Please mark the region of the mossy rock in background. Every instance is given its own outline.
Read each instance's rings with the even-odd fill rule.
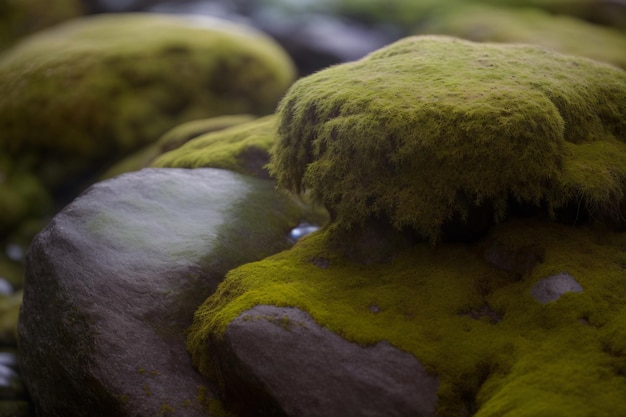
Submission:
[[[47,3],[43,3],[37,0],[22,0],[18,1],[6,0],[0,0],[0,50],[4,49],[20,38],[32,33],[69,19],[82,15],[84,11],[80,0],[59,0]]]
[[[366,347],[384,340],[402,351],[411,353],[424,365],[429,374],[439,378],[437,417],[468,415],[483,417],[546,415],[562,417],[626,416],[626,361],[626,318],[625,299],[626,233],[618,233],[585,226],[578,228],[540,220],[526,219],[505,222],[495,226],[485,238],[472,244],[419,244],[398,253],[392,262],[366,266],[348,261],[329,246],[328,230],[309,235],[291,249],[258,262],[246,264],[230,271],[215,293],[197,310],[187,341],[195,365],[205,374],[223,381],[233,377],[223,373],[220,360],[232,353],[208,348],[207,339],[222,341],[231,322],[257,305],[296,307],[309,313],[317,323],[348,340]],[[533,289],[545,279],[566,272],[582,287],[581,291],[562,293],[556,300],[546,303],[534,298]],[[291,400],[314,405],[317,394],[323,396],[325,387],[321,386]],[[261,381],[254,381],[253,390],[271,390]],[[239,391],[239,402],[251,398]]]
[[[297,192],[310,191],[313,199],[327,207],[334,217],[335,229],[349,231],[375,217],[389,222],[396,230],[410,229],[436,242],[448,224],[467,221],[477,209],[485,224],[504,219],[512,208],[525,206],[549,216],[573,208],[576,219],[589,218],[622,229],[626,215],[626,72],[614,67],[583,58],[558,54],[536,46],[475,43],[446,36],[407,37],[356,62],[336,66],[302,79],[292,86],[279,107],[278,139],[272,148],[271,172],[277,177],[278,185]]]
[[[595,25],[569,16],[556,16],[537,9],[523,9],[501,8],[479,5],[450,7],[433,15],[429,21],[418,29],[419,33],[451,35],[474,41],[485,42],[520,43],[537,44],[559,52],[578,55],[613,64],[626,69],[626,35],[614,29]]]
[[[152,167],[187,168],[211,167],[225,169],[249,175],[265,178],[269,177],[265,166],[269,161],[269,151],[276,138],[276,115],[271,115],[215,132],[211,132],[195,138],[180,147],[162,155],[152,163]]]
[[[480,0],[475,2],[497,6],[529,8],[530,7],[544,10],[557,15],[568,15],[606,26],[611,26],[622,30],[626,29],[626,6],[622,1],[606,0]]]
[[[322,2],[322,7],[316,3],[315,7],[364,22],[376,24],[391,24],[409,32],[413,31],[431,19],[431,15],[443,8],[463,7],[467,5],[476,5],[483,4],[511,8],[533,8],[547,11],[554,14],[571,16],[603,25],[626,30],[626,7],[623,3],[610,0],[475,0],[471,1],[463,0],[424,0],[411,2],[403,0],[339,0],[331,2]]]
[[[178,17],[154,14],[121,14],[96,16],[72,21],[29,37],[0,57],[0,128],[3,133],[0,139],[0,151],[17,159],[27,154],[33,171],[52,189],[73,188],[95,170],[156,140],[168,130],[187,121],[227,114],[270,114],[294,77],[294,68],[289,58],[275,42],[253,29],[214,19],[195,17]]]
[[[248,115],[229,115],[205,119],[189,121],[168,131],[157,141],[145,147],[139,151],[127,157],[110,168],[105,173],[101,179],[107,179],[123,173],[138,170],[149,166],[158,157],[166,152],[176,149],[195,137],[220,130],[253,120],[256,116]]]

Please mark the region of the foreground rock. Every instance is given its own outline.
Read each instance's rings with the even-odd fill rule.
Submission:
[[[242,314],[230,323],[223,339],[215,339],[208,348],[221,354],[215,358],[224,382],[226,401],[242,415],[280,415],[310,417],[325,415],[350,417],[377,416],[434,416],[437,398],[438,378],[429,375],[415,357],[399,350],[384,341],[367,347],[352,343],[314,322],[310,315],[298,309],[267,306],[256,306]]]
[[[265,257],[288,247],[287,232],[301,221],[302,209],[291,200],[275,193],[272,182],[215,169],[182,170],[176,169],[148,169],[96,184],[55,217],[49,226],[34,239],[27,260],[27,276],[19,327],[19,345],[23,376],[40,417],[105,416],[201,416],[212,403],[210,382],[194,371],[185,348],[184,330],[190,324],[193,311],[215,288],[228,270],[240,264]]]
[[[626,310],[622,302],[626,296],[626,283],[624,279],[626,234],[527,219],[511,221],[495,226],[486,238],[471,244],[419,244],[398,252],[392,261],[364,266],[353,263],[328,246],[328,231],[321,231],[298,242],[293,248],[258,262],[249,263],[230,271],[215,293],[198,310],[188,336],[188,346],[200,371],[222,382],[227,405],[242,416],[258,416],[255,410],[273,410],[266,415],[290,416],[316,415],[421,416],[436,415],[442,417],[524,415],[530,410],[545,410],[545,415],[563,417],[626,416],[626,362]],[[518,253],[531,245],[546,256],[521,273],[493,264],[492,248],[496,241],[503,253]],[[572,279],[553,275],[564,268],[580,283],[572,286]]]

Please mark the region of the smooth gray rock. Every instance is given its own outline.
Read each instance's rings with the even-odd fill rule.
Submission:
[[[429,375],[415,357],[384,342],[365,347],[347,341],[338,335],[318,325],[308,313],[298,309],[261,305],[246,311],[230,323],[222,340],[210,340],[209,349],[217,355],[218,372],[222,377],[227,401],[241,417],[260,415],[304,417],[335,416],[352,417],[434,416],[437,399],[438,377]]]
[[[217,169],[145,169],[96,184],[60,212],[34,240],[27,256],[26,282],[19,326],[19,342],[21,369],[39,417],[118,416],[204,416],[208,413],[197,398],[199,386],[209,387],[209,398],[212,391],[210,382],[195,371],[186,350],[184,333],[197,306],[212,293],[227,271],[238,265],[265,257],[288,247],[288,233],[300,220],[301,208],[289,199],[276,193],[272,182]]]
[[[583,290],[582,286],[570,275],[566,272],[562,272],[562,273],[544,278],[538,281],[531,289],[531,293],[536,300],[543,304],[557,300],[564,294],[568,292],[582,292]]]

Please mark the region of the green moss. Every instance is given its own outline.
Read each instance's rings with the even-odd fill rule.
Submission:
[[[176,149],[195,137],[211,132],[215,132],[243,123],[253,120],[255,116],[249,115],[231,115],[227,116],[221,116],[187,122],[168,131],[156,142],[127,157],[107,170],[102,179],[110,178],[126,172],[134,171],[149,166],[157,157],[166,152]]]
[[[568,16],[556,16],[537,9],[515,9],[473,5],[465,7],[455,6],[433,16],[426,24],[419,27],[419,33],[440,34],[456,36],[474,41],[489,42],[524,43],[541,45],[559,52],[584,56],[626,68],[626,37],[619,31],[585,22]]]
[[[157,167],[188,168],[208,167],[228,169],[240,173],[262,177],[268,177],[265,166],[269,160],[269,148],[273,145],[276,135],[276,118],[273,114],[253,121],[219,131],[205,134],[195,138],[179,148],[165,154],[155,160],[152,166]]]
[[[535,46],[475,43],[447,37],[428,36],[405,38],[356,62],[336,66],[297,81],[279,105],[278,139],[271,150],[270,170],[280,185],[296,192],[310,191],[313,198],[334,213],[336,229],[350,230],[372,217],[388,218],[396,229],[410,228],[436,242],[443,226],[456,218],[465,219],[475,207],[488,207],[496,222],[505,217],[512,202],[543,208],[548,214],[570,205],[579,206],[593,218],[623,224],[626,169],[626,71],[583,58],[557,54]]]
[[[32,33],[66,20],[77,17],[83,13],[83,8],[80,0],[59,0],[48,4],[44,8],[39,0],[22,0],[18,1],[6,0],[0,0],[0,50],[9,46],[20,38]]]
[[[324,10],[331,10],[335,13],[367,22],[381,24],[392,24],[409,32],[429,22],[433,14],[444,8],[462,8],[469,4],[484,4],[513,9],[520,8],[532,8],[546,11],[552,14],[565,15],[622,29],[626,29],[626,9],[621,5],[611,1],[599,0],[469,0],[422,0],[418,1],[394,0],[381,1],[377,0],[337,0],[326,2]]]
[[[430,372],[440,377],[438,416],[457,416],[464,410],[478,416],[568,416],[619,415],[626,414],[624,366],[626,343],[624,328],[626,290],[624,254],[626,235],[584,227],[576,228],[535,220],[505,222],[496,226],[486,238],[474,244],[419,244],[402,252],[390,263],[371,265],[353,264],[328,247],[328,232],[316,233],[302,240],[292,249],[261,261],[244,265],[231,271],[215,293],[198,309],[188,335],[188,348],[195,364],[203,374],[219,378],[210,352],[206,351],[206,337],[222,337],[230,321],[257,304],[298,307],[310,313],[316,322],[351,341],[367,346],[385,339],[398,348],[414,354]],[[509,248],[535,246],[543,251],[545,260],[522,276],[497,268],[485,260],[485,254],[496,241]],[[581,293],[567,293],[555,302],[541,304],[532,298],[530,290],[538,280],[563,271],[570,273],[585,290]],[[498,320],[482,320],[477,312],[484,311],[496,316]],[[325,260],[326,269],[316,266],[321,258]]]
[[[139,13],[94,16],[72,21],[32,36],[4,54],[0,61],[0,129],[4,132],[0,139],[0,152],[16,158],[28,154],[30,167],[51,187],[84,174],[155,141],[168,130],[187,121],[227,114],[268,114],[273,112],[277,102],[294,78],[294,68],[287,55],[273,41],[251,29],[215,20]]]

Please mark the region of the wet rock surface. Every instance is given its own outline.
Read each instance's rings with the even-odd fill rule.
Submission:
[[[46,416],[69,416],[156,415],[165,409],[169,415],[194,416],[207,415],[204,406],[197,399],[199,386],[206,390],[211,383],[195,371],[185,349],[184,332],[197,305],[212,292],[227,271],[239,264],[261,258],[289,246],[287,234],[298,222],[298,208],[288,199],[275,194],[272,182],[214,169],[147,169],[96,184],[66,207],[33,242],[27,260],[27,282],[19,325],[21,365],[25,382],[33,397],[36,410]]]
[[[383,341],[371,346],[362,346],[349,342],[316,323],[309,314],[296,308],[281,308],[262,304],[245,312],[229,324],[223,340],[210,347],[218,353],[216,359],[227,390],[226,395],[229,402],[241,416],[270,415],[308,417],[324,415],[337,416],[434,416],[437,398],[438,378],[427,373],[421,363],[413,356]]]

